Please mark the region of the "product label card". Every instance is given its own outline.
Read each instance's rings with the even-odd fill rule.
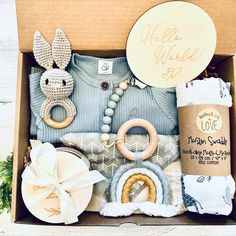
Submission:
[[[112,74],[113,64],[113,62],[111,61],[99,60],[98,63],[98,74]]]
[[[225,176],[230,175],[230,147],[229,112],[229,108],[221,105],[196,105],[192,106],[187,106],[178,108],[180,139],[180,147],[182,170],[184,174],[214,176]]]
[[[126,50],[128,63],[132,71],[137,78],[148,85],[158,87],[174,87],[178,84],[192,80],[200,74],[207,66],[211,60],[214,54],[216,45],[216,32],[214,24],[209,15],[202,9],[194,4],[180,1],[174,1],[160,4],[152,8],[143,14],[136,22],[131,30],[128,38]]]

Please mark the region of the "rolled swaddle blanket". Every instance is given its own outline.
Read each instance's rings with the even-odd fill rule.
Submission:
[[[220,78],[208,78],[201,80],[196,80],[177,86],[176,91],[178,111],[179,113],[180,141],[182,169],[183,173],[182,178],[182,191],[185,207],[190,211],[202,214],[206,213],[220,215],[229,215],[232,210],[232,200],[235,190],[235,183],[230,173],[230,149],[229,126],[228,107],[232,107],[232,99],[230,93],[230,84],[226,83]]]

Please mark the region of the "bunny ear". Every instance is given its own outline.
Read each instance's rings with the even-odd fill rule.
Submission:
[[[50,45],[40,33],[41,32],[36,31],[34,35],[34,39],[33,50],[34,56],[39,65],[47,69],[51,69],[53,65],[53,60],[51,47]]]
[[[52,52],[53,58],[55,62],[59,68],[64,70],[68,63],[69,63],[71,56],[71,48],[70,43],[63,31],[61,29],[57,29],[56,32],[55,38],[54,38],[52,46]]]

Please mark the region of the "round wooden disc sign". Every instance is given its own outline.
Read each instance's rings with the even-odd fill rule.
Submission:
[[[213,57],[216,45],[216,32],[214,24],[212,20],[206,12],[197,6],[193,4],[185,2],[174,1],[160,4],[152,8],[143,14],[136,22],[130,32],[127,43],[127,57],[128,63],[132,71],[137,78],[148,85],[162,88],[173,87],[181,83],[189,81],[197,77],[207,66]]]

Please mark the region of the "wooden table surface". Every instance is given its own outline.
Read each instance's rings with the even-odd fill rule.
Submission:
[[[5,158],[7,154],[13,150],[13,141],[14,137],[13,133],[14,127],[15,108],[16,80],[17,58],[18,45],[17,34],[17,29],[15,9],[15,4],[14,0],[0,0],[0,160]],[[0,236],[7,235],[11,236],[16,235],[41,235],[39,236],[48,235],[111,235],[117,236],[126,235],[134,235],[151,236],[164,235],[168,236],[187,235],[197,236],[201,235],[228,236],[236,235],[236,226],[159,226],[155,227],[145,226],[139,227],[132,224],[126,224],[119,227],[96,227],[46,226],[22,225],[10,223],[10,218],[9,214],[2,214],[0,217]]]

